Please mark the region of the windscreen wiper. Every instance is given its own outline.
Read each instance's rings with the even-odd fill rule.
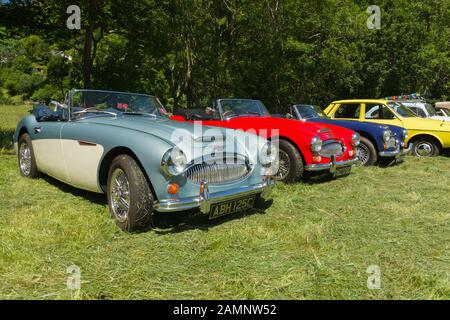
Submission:
[[[157,115],[151,113],[139,112],[123,112],[120,114],[125,115],[130,115],[145,116],[149,116],[156,119]]]

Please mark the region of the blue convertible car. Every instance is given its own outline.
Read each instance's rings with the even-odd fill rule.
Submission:
[[[272,183],[272,164],[277,162],[278,149],[266,140],[254,135],[239,131],[204,127],[170,120],[163,114],[164,109],[157,98],[146,95],[94,90],[73,90],[67,94],[65,103],[57,106],[59,110],[50,110],[46,107],[37,108],[35,112],[20,121],[14,135],[14,144],[18,156],[20,172],[24,176],[32,178],[42,172],[75,187],[107,195],[109,208],[119,227],[127,232],[146,229],[152,225],[154,213],[199,210],[212,219],[239,211],[250,209],[264,196],[267,189]]]
[[[361,140],[357,150],[359,158],[364,166],[372,165],[377,162],[389,164],[403,161],[404,157],[410,150],[405,144],[405,140],[408,135],[407,131],[400,127],[388,125],[388,126],[365,122],[338,120],[330,119],[323,115],[319,107],[305,104],[296,104],[291,107],[290,116],[296,119],[306,121],[333,124],[350,129],[360,134]]]

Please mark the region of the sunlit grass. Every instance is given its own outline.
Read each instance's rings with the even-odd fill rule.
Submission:
[[[15,156],[3,155],[0,160],[0,298],[67,299],[77,298],[98,299],[112,298],[189,299],[343,299],[446,299],[450,298],[449,268],[450,264],[450,189],[449,158],[423,159],[408,158],[405,164],[389,168],[357,168],[350,177],[320,184],[277,185],[273,193],[275,203],[263,214],[240,216],[215,224],[197,222],[169,229],[164,229],[133,235],[120,232],[110,217],[103,197],[66,187],[49,178],[31,180],[20,177]],[[67,267],[74,264],[81,268],[81,290],[75,293],[67,289]],[[368,290],[366,269],[371,265],[378,265],[382,271],[381,290]]]

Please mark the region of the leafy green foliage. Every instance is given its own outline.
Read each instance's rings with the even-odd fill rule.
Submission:
[[[72,1],[48,0],[42,3],[13,0],[0,13],[7,28],[0,29],[0,68],[10,68],[15,72],[30,73],[28,60],[32,65],[32,73],[41,73],[46,77],[39,85],[40,92],[35,97],[54,95],[61,97],[63,91],[73,87],[86,87],[151,93],[160,96],[169,109],[181,106],[204,106],[217,97],[249,97],[262,99],[274,113],[286,111],[288,105],[295,102],[306,102],[324,105],[335,99],[363,97],[372,98],[420,92],[435,100],[450,96],[450,3],[446,0],[427,1],[387,0],[378,1],[382,13],[380,30],[368,30],[366,23],[370,1],[334,0],[277,0],[257,1],[219,0],[215,1],[151,0],[126,1],[80,0],[82,30],[70,30],[66,28],[66,9]],[[9,82],[8,87],[18,94],[17,88]],[[26,85],[25,96],[34,96]]]

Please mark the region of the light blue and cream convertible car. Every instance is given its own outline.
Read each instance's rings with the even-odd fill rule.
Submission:
[[[155,212],[166,213],[184,211],[201,211],[211,219],[252,208],[267,196],[267,190],[273,183],[272,175],[274,171],[273,164],[277,162],[277,147],[266,140],[250,133],[219,128],[212,128],[169,120],[164,114],[165,110],[157,98],[148,95],[92,90],[72,90],[67,94],[64,104],[57,104],[56,109],[51,111],[46,105],[35,108],[33,113],[21,120],[14,133],[14,144],[18,156],[20,172],[23,176],[33,178],[41,172],[78,188],[107,195],[109,208],[119,227],[127,232],[151,228]]]

